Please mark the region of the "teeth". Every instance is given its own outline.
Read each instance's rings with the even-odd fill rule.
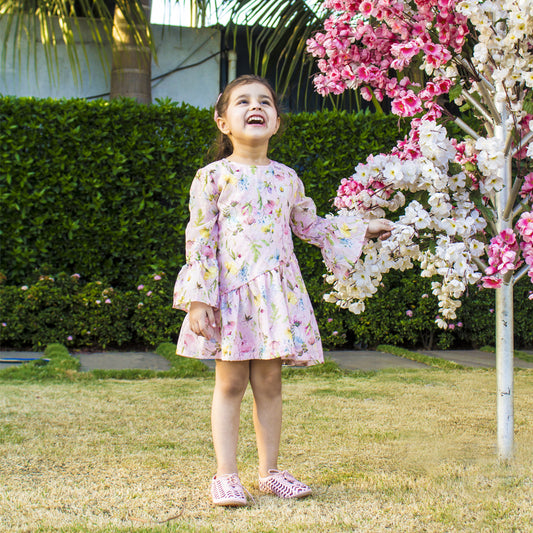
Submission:
[[[264,122],[263,117],[253,116],[249,118],[247,122],[250,124],[263,124]]]

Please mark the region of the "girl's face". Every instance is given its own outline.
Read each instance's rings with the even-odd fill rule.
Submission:
[[[279,128],[280,121],[274,101],[269,89],[260,82],[252,82],[235,87],[229,96],[227,109],[223,115],[217,118],[217,125],[221,132],[228,135],[232,142],[235,149],[237,143],[252,144],[267,143]]]

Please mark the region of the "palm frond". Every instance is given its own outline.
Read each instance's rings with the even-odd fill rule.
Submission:
[[[231,17],[238,25],[241,21],[252,26],[248,36],[253,36],[253,45],[249,37],[249,49],[255,72],[265,76],[268,69],[275,65],[276,73],[276,90],[283,95],[288,89],[292,78],[298,73],[298,78],[301,83],[303,74],[313,63],[312,59],[306,52],[306,42],[314,33],[322,28],[322,24],[326,15],[321,6],[323,0],[273,0],[269,1],[251,0],[228,0],[220,4],[231,10]]]
[[[3,0],[0,10],[0,24],[4,31],[2,43],[2,64],[5,68],[10,53],[14,64],[22,72],[23,53],[22,38],[26,35],[29,45],[26,51],[26,63],[28,70],[31,57],[37,58],[37,49],[42,46],[51,81],[57,83],[60,69],[57,52],[57,45],[61,42],[65,45],[74,81],[78,84],[81,80],[81,69],[80,49],[89,70],[90,64],[85,44],[84,32],[88,32],[93,42],[98,45],[100,59],[105,71],[108,70],[108,57],[103,51],[106,46],[113,41],[113,10],[109,6],[120,8],[127,23],[130,27],[136,44],[140,46],[148,46],[153,54],[155,51],[148,19],[139,0],[74,0]],[[38,66],[34,64],[35,72]]]

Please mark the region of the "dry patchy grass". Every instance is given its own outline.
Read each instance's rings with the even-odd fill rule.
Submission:
[[[215,465],[210,433],[209,411],[213,383],[212,378],[124,382],[108,381],[81,383],[0,383],[0,531],[248,531],[475,532],[531,531],[533,520],[533,424],[533,372],[517,372],[515,405],[516,451],[514,463],[506,466],[497,462],[495,446],[495,375],[493,371],[416,370],[383,372],[366,376],[291,378],[284,382],[284,426],[280,463],[313,486],[313,497],[300,501],[284,501],[259,493],[256,477],[257,458],[251,419],[251,397],[248,391],[243,405],[239,456],[242,480],[257,500],[255,505],[239,509],[214,508],[208,501],[208,484]]]

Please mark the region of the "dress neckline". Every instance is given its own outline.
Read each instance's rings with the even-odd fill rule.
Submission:
[[[244,167],[253,168],[251,167],[260,168],[266,168],[270,167],[273,163],[273,161],[269,159],[269,163],[264,165],[252,164],[243,163],[232,161],[226,158],[223,158],[223,161],[227,163],[227,164]]]

